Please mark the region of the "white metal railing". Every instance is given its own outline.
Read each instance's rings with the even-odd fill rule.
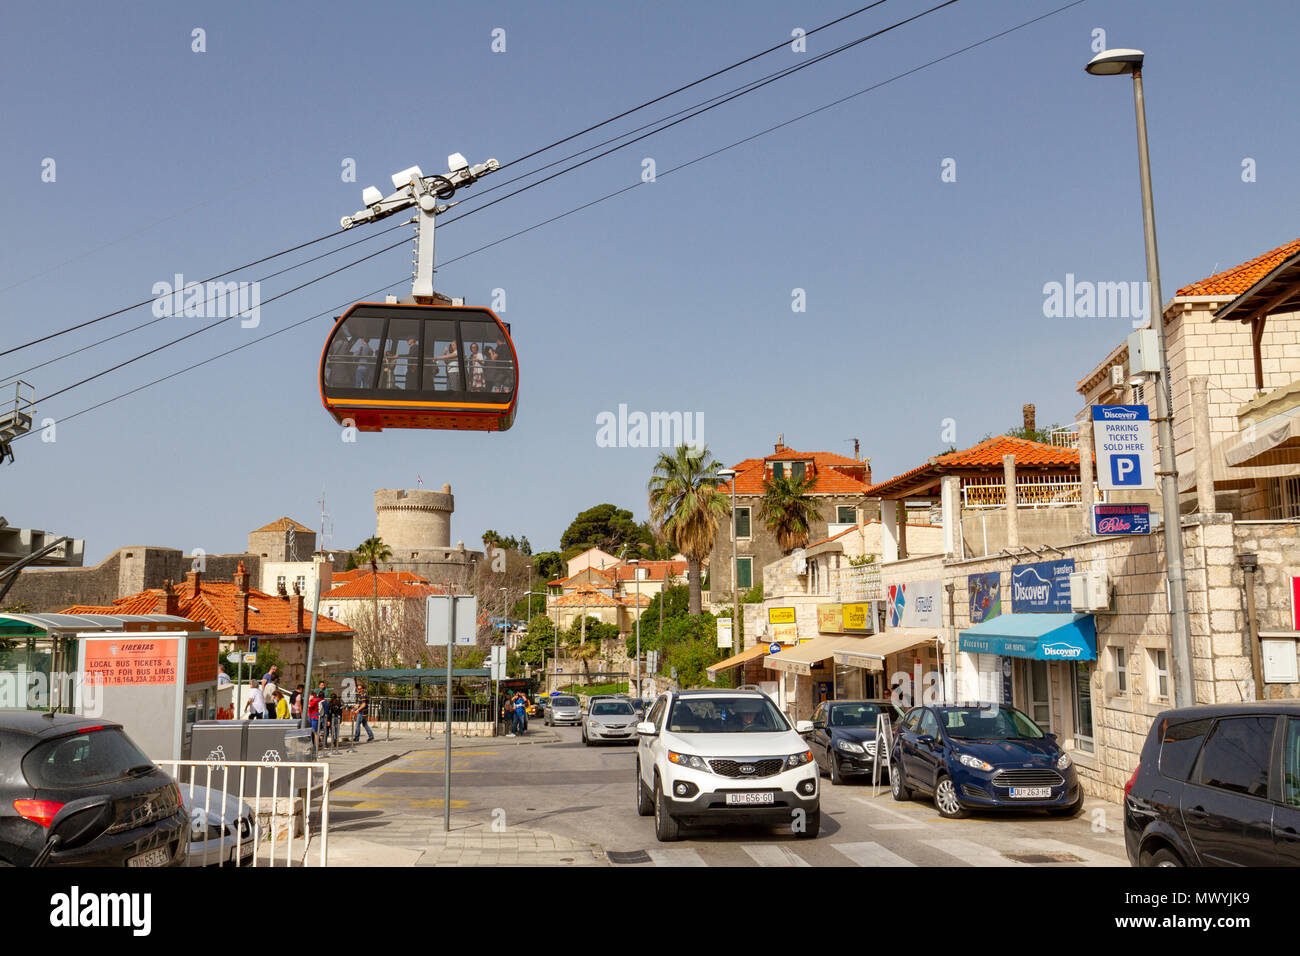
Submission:
[[[1079,438],[1078,425],[1067,427],[1054,429],[1049,434],[1049,444],[1056,446],[1074,448],[1078,447]]]
[[[1018,508],[1046,508],[1082,504],[1082,484],[1080,479],[1047,475],[1018,477],[1016,483],[1016,503]],[[964,478],[961,489],[963,509],[971,510],[1001,508],[1006,506],[1006,483],[996,476]],[[1102,502],[1105,498],[1094,482],[1093,495],[1095,502]]]
[[[881,567],[877,564],[843,567],[831,570],[830,583],[832,591],[838,591],[841,600],[856,601],[883,600],[883,587],[881,581]]]
[[[281,866],[295,866],[295,839],[301,841],[301,865],[308,865],[312,839],[311,810],[313,791],[319,788],[319,867],[328,865],[329,764],[324,762],[296,762],[210,761],[161,759],[153,762],[176,779],[188,806],[191,824],[191,858],[197,856],[202,865],[277,866],[277,848],[283,843]],[[195,832],[201,828],[204,839],[195,839]],[[233,820],[226,820],[230,810],[234,810]],[[214,819],[218,835],[211,834]],[[301,837],[297,837],[299,820],[301,824]],[[251,816],[251,828],[245,823]]]

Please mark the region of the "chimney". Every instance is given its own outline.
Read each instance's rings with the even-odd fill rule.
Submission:
[[[234,606],[234,614],[233,629],[235,634],[240,635],[248,633],[249,576],[242,559],[238,564],[234,579],[236,592]]]
[[[783,433],[779,434],[774,447],[774,453],[779,453],[787,449],[783,441]]]
[[[1025,404],[1022,408],[1023,421],[1024,427],[1027,433],[1032,433],[1036,431],[1036,410],[1034,404]]]
[[[187,572],[185,578],[184,595],[190,598],[195,598],[199,597],[201,590],[200,585],[202,572],[195,570]]]
[[[309,630],[309,626],[305,626],[304,613],[304,596],[296,591],[287,599],[290,603],[291,619],[299,634]]]
[[[173,585],[171,579],[166,579],[163,584],[162,593],[158,599],[156,613],[171,616],[180,616],[179,599],[173,591]]]

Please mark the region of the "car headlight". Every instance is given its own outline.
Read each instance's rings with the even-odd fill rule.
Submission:
[[[864,747],[856,743],[841,739],[836,742],[837,749],[852,753],[856,753],[860,754],[865,752]]]
[[[986,771],[991,771],[994,769],[992,765],[985,761],[970,754],[959,754],[958,761],[963,765],[975,769]]]
[[[1063,771],[1069,768],[1072,764],[1072,760],[1068,753],[1063,752],[1058,759],[1056,763],[1056,769]]]
[[[669,751],[668,758],[670,762],[692,769],[708,772],[709,768],[704,759],[699,756],[679,753]]]
[[[809,750],[793,754],[786,758],[786,765],[787,769],[801,766],[813,761],[813,753]]]

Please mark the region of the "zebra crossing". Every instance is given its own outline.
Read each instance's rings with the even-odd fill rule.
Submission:
[[[886,846],[878,841],[726,843],[697,847],[658,847],[647,850],[648,864],[659,867],[757,866],[764,867],[858,866],[865,867],[966,866],[981,867],[1022,867],[1036,865],[1128,867],[1128,860],[1078,843],[1063,840],[1019,837],[1003,841],[1001,849],[963,837],[937,837],[917,840],[909,846]]]

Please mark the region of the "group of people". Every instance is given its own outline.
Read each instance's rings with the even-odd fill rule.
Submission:
[[[248,697],[244,706],[244,714],[249,719],[302,719],[304,704],[304,685],[300,685],[287,697],[279,684],[279,665],[272,665],[260,680],[250,680],[248,688]],[[318,746],[337,746],[344,713],[344,703],[337,694],[329,689],[326,681],[322,679],[306,698],[306,714]],[[358,742],[362,728],[367,733],[369,742],[374,740],[374,734],[368,722],[369,702],[364,684],[359,684],[354,704],[353,741]]]
[[[504,342],[499,340],[489,344],[471,343],[464,363],[468,374],[468,391],[509,392],[512,387],[512,359]],[[399,352],[397,341],[389,341],[381,363],[378,387],[382,389],[414,389],[418,387],[419,341],[413,337],[407,337],[405,352]],[[463,391],[467,387],[462,379],[462,358],[455,340],[447,342],[442,353],[433,347],[425,357],[425,390]],[[354,381],[349,383],[358,389],[372,387],[377,347],[358,337],[347,350],[352,359]]]
[[[502,720],[510,725],[510,730],[505,736],[514,737],[524,735],[527,729],[527,713],[528,701],[523,693],[518,691],[506,701],[502,708]]]

